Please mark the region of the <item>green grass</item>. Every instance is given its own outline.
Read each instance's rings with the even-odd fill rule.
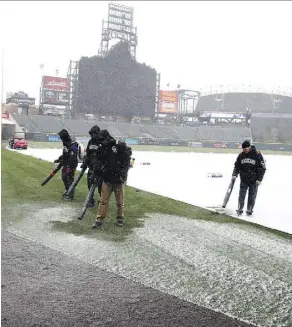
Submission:
[[[27,211],[27,215],[35,208],[46,208],[54,206],[62,206],[64,202],[59,195],[63,194],[64,189],[59,173],[44,186],[39,185],[53,168],[52,164],[35,158],[10,151],[6,149],[2,149],[2,164],[1,168],[2,176],[2,224],[15,221],[22,219],[25,213],[19,214],[19,205],[28,204],[30,209]],[[114,225],[116,210],[114,196],[111,199],[109,212],[103,229],[98,232],[112,239],[120,239],[130,234],[134,228],[138,228],[142,226],[147,214],[156,213],[166,214],[221,223],[232,223],[256,226],[250,223],[223,215],[214,215],[210,211],[150,193],[141,191],[137,193],[135,188],[126,186],[125,214],[125,228],[119,228]],[[85,176],[78,185],[76,200],[72,202],[65,202],[72,207],[72,219],[66,222],[62,222],[57,216],[51,227],[57,230],[76,235],[81,235],[92,236],[96,235],[96,231],[92,231],[91,226],[95,219],[97,209],[88,209],[82,222],[77,219],[80,210],[88,192],[86,184]],[[291,237],[284,233],[270,230],[270,232],[287,237]],[[257,228],[268,230],[267,228],[259,226]]]
[[[238,153],[241,151],[238,149],[231,149],[209,148],[193,148],[189,147],[171,146],[144,145],[130,145],[134,151],[143,151],[166,152],[186,152],[209,153]],[[62,142],[41,142],[29,141],[29,146],[33,148],[50,148],[55,149],[53,148],[62,149]],[[266,150],[263,151],[264,155],[292,155],[292,151],[274,151]]]

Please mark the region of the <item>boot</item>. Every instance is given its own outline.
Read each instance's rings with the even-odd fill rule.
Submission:
[[[65,190],[65,192],[60,196],[65,200],[72,200],[76,197],[74,197],[75,192],[74,191],[69,195],[67,195],[67,190]]]
[[[253,214],[253,210],[250,206],[248,209],[247,207],[246,214],[247,216],[251,216]]]
[[[62,199],[67,201],[71,201],[74,200],[74,195],[72,193],[68,196],[66,193],[66,192],[62,194]]]
[[[238,216],[241,216],[243,214],[243,210],[244,204],[243,205],[239,203],[238,205],[238,209],[236,211]]]
[[[239,210],[236,210],[238,216],[241,216],[243,214],[243,210],[241,209],[237,209]]]
[[[116,226],[121,227],[125,226],[124,225],[124,218],[122,217],[117,217],[116,220]]]
[[[101,228],[103,224],[103,220],[99,218],[98,218],[92,226],[92,229],[96,229]]]
[[[246,213],[249,217],[250,216],[253,214],[253,205],[248,204],[247,207]]]

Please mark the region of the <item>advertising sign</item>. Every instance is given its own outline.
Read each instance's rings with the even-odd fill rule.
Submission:
[[[177,113],[178,109],[178,96],[177,91],[164,91],[160,90],[159,93],[159,113]]]
[[[57,91],[51,90],[43,90],[43,104],[66,105],[69,103],[70,95],[70,93],[68,92]]]
[[[11,103],[18,104],[35,105],[35,98],[25,97],[20,97],[16,95],[13,95],[12,97],[6,100],[6,104],[7,104]]]
[[[59,135],[54,134],[50,134],[46,136],[48,137],[47,138],[48,142],[61,142],[61,140],[59,136]]]
[[[139,141],[137,139],[127,138],[126,137],[125,142],[127,145],[138,145],[139,143]]]
[[[43,89],[50,90],[62,91],[66,92],[70,92],[70,78],[55,77],[49,76],[43,76]]]

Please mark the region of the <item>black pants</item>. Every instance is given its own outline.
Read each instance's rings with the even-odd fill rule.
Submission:
[[[92,185],[93,170],[89,169],[87,175],[87,183],[88,189],[89,191]],[[99,176],[98,180],[98,184],[97,186],[99,195],[101,195],[102,180]],[[94,199],[94,195],[93,193],[93,198],[91,199]]]
[[[63,166],[62,171],[62,180],[64,184],[65,188],[65,189],[67,192],[74,180],[74,178],[76,167],[72,169],[71,170],[69,173],[66,173],[66,168],[67,167]],[[73,193],[72,196],[74,195]],[[74,194],[74,191],[73,192]]]
[[[240,185],[239,198],[238,200],[239,204],[239,210],[243,210],[247,191],[248,189],[248,199],[247,210],[248,210],[252,211],[254,207],[257,195],[258,187],[259,186],[255,183],[252,183],[248,184],[241,181]]]

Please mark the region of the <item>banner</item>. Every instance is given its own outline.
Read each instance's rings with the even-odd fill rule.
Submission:
[[[43,104],[62,105],[67,105],[69,102],[70,97],[70,93],[68,92],[57,91],[47,90],[43,90]]]
[[[160,90],[159,93],[159,113],[177,113],[178,111],[178,96],[177,91],[164,91]]]
[[[61,142],[61,140],[59,136],[59,135],[54,134],[50,134],[46,136],[48,137],[47,138],[48,142]]]
[[[35,98],[25,97],[20,97],[16,95],[12,96],[11,98],[7,99],[6,100],[6,104],[12,103],[17,104],[36,105],[35,104]]]
[[[138,145],[139,143],[139,141],[137,139],[127,138],[126,137],[125,142],[127,145]]]
[[[70,92],[70,78],[66,78],[47,76],[43,76],[43,89],[50,90],[62,91],[66,92]]]

